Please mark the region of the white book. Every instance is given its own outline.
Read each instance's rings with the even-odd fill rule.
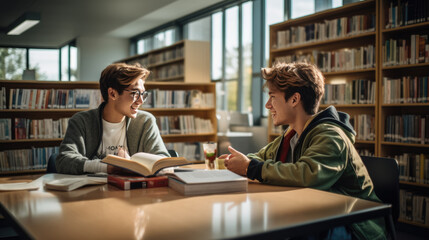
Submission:
[[[33,181],[33,182],[26,183],[28,182],[14,183],[8,183],[0,184],[0,191],[13,191],[32,190],[37,190],[39,187],[39,185]]]
[[[217,193],[238,192],[247,192],[248,182],[247,178],[243,177],[232,172],[228,170],[197,170],[195,171],[175,172],[169,176],[169,187],[180,193],[184,195],[192,195],[213,194]]]
[[[102,177],[90,177],[85,176],[81,177],[76,177],[68,178],[56,179],[45,183],[45,187],[46,189],[63,191],[72,191],[78,188],[88,185],[97,185],[106,184],[107,182],[107,176],[106,178]]]

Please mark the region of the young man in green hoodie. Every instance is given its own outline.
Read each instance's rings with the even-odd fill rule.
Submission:
[[[229,170],[252,179],[256,179],[263,183],[277,185],[313,188],[346,195],[374,201],[379,201],[373,190],[373,185],[368,173],[354,145],[356,133],[349,122],[349,114],[337,112],[333,105],[318,113],[319,104],[324,92],[324,78],[319,69],[313,65],[305,63],[278,63],[273,68],[262,68],[262,76],[266,81],[265,86],[269,91],[269,98],[265,106],[270,112],[274,125],[289,125],[284,134],[280,136],[256,153],[245,155],[229,146],[231,154],[221,156],[225,161],[225,165]],[[357,223],[344,227],[337,227],[321,234],[317,239],[350,239],[351,237],[359,239],[386,239],[383,219]]]

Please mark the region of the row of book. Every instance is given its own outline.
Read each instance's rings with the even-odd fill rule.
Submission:
[[[428,76],[419,77],[415,76],[404,76],[399,78],[395,78],[383,77],[383,103],[424,103],[429,102],[428,89],[429,88],[428,81]]]
[[[155,81],[159,79],[164,79],[169,78],[180,77],[184,75],[184,64],[182,63],[178,63],[174,64],[171,64],[157,68],[155,68],[151,69],[151,73],[148,79],[148,81]]]
[[[349,82],[338,84],[325,84],[325,92],[321,100],[321,104],[375,104],[376,81],[365,79],[356,79]]]
[[[150,65],[158,64],[169,61],[181,58],[183,58],[184,54],[184,50],[183,46],[178,46],[178,47],[158,53],[152,54],[142,57],[137,60],[130,61],[129,63],[133,63],[137,62],[146,67],[150,67]]]
[[[47,147],[43,148],[22,149],[12,150],[0,151],[0,172],[19,171],[31,170],[40,169],[46,169],[47,163],[50,156],[54,153],[58,153],[60,147]]]
[[[334,51],[319,51],[315,50],[311,53],[300,55],[290,55],[278,57],[274,58],[276,62],[284,62],[288,63],[295,62],[305,62],[315,64],[321,71],[326,72],[331,72],[348,71],[366,69],[375,67],[375,48],[372,44],[367,46],[362,46],[358,48],[350,49],[342,49]]]
[[[386,12],[385,21],[385,28],[387,29],[419,23],[429,21],[429,2],[426,0],[388,0],[388,8]]]
[[[160,116],[156,118],[157,124],[161,134],[163,135],[174,134],[194,134],[209,133],[213,133],[214,131],[213,125],[209,119],[205,119],[197,117],[193,115],[177,115],[173,116]]]
[[[375,117],[374,115],[362,114],[358,114],[360,115],[356,115],[352,116],[351,121],[350,121],[356,132],[357,133],[356,138],[358,140],[371,141],[375,140],[375,135],[376,137],[375,130]]]
[[[390,115],[386,117],[385,123],[385,127],[384,140],[390,142],[414,143],[417,144],[429,144],[429,115],[411,115],[407,114],[405,115]]]
[[[422,35],[412,34],[409,39],[387,39],[383,44],[383,54],[382,58],[383,66],[391,66],[411,64],[425,63],[429,63],[429,46],[428,35]]]
[[[7,91],[5,87],[1,87],[0,90],[0,109],[7,109],[6,95],[7,95],[6,91]]]
[[[367,32],[375,32],[375,14],[369,14],[367,15],[354,15],[356,16],[338,18],[310,24],[303,26],[294,26],[289,29],[283,30],[277,32],[277,45],[273,48],[282,48],[294,46],[311,42],[324,41],[344,37],[351,36]]]
[[[188,90],[168,90],[152,89],[148,91],[149,95],[146,101],[142,106],[144,108],[211,108],[215,107],[214,99],[215,97],[213,93],[205,93],[200,90],[196,89]]]
[[[96,108],[102,101],[101,95],[99,90],[91,89],[10,89],[9,98],[9,109],[75,109]]]
[[[397,160],[399,164],[399,177],[401,181],[415,182],[418,183],[429,184],[429,155],[421,153],[420,154],[412,153],[404,153],[400,155],[395,155],[393,158]]]
[[[400,189],[399,195],[400,197],[400,206],[399,219],[413,222],[429,226],[429,197],[415,192],[403,189]]]
[[[189,161],[200,161],[204,160],[204,158],[203,143],[199,142],[171,142],[169,143],[165,143],[167,149],[173,149],[177,152],[180,157],[184,157]]]
[[[4,119],[0,119],[0,139],[4,140],[19,139],[46,139],[63,138],[65,134],[66,130],[68,126],[68,122],[69,118],[51,119],[37,119],[15,118],[13,119],[8,118]]]

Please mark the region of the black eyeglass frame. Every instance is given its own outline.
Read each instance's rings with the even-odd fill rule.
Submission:
[[[143,103],[146,101],[150,93],[147,91],[145,91],[141,92],[140,90],[136,89],[132,90],[124,89],[124,91],[132,92],[131,93],[134,100],[134,102],[138,100],[140,97],[141,95]]]

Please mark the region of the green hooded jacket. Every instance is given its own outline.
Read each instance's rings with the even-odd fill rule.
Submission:
[[[280,136],[256,153],[247,155],[251,161],[247,170],[247,178],[256,179],[263,183],[275,185],[299,187],[307,187],[379,202],[380,201],[373,191],[373,185],[368,173],[359,155],[354,146],[355,138],[355,132],[349,121],[349,115],[336,111],[335,107],[331,106],[316,115],[308,121],[303,133],[299,137],[294,149],[291,163],[282,163],[277,156],[284,136]],[[384,219],[375,219],[353,224],[350,227],[353,235],[358,239],[386,239]]]

